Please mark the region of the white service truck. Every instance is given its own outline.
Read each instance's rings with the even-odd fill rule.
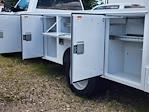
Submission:
[[[45,0],[34,0],[34,3],[30,0],[28,10],[24,12],[16,12],[18,13],[10,12],[0,12],[0,53],[22,52],[23,59],[27,59],[41,57],[44,59],[63,65],[64,65],[68,83],[72,91],[79,95],[85,96],[89,96],[94,95],[98,91],[102,91],[105,87],[103,79],[107,79],[116,82],[147,92],[149,92],[149,43],[148,45],[149,37],[149,12],[149,0],[122,0],[121,3],[117,0],[109,0],[105,1],[106,4],[100,6],[95,8],[97,10],[85,11],[75,11],[83,8],[82,2],[78,0],[63,0],[60,2],[52,0],[51,1]],[[76,9],[72,12],[71,8]],[[123,8],[121,7],[123,4]]]

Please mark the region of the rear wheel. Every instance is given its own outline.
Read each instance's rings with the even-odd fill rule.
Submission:
[[[73,86],[78,90],[84,90],[87,86],[89,82],[88,79],[86,80],[81,81],[74,83],[73,82]]]
[[[97,95],[99,93],[103,93],[103,92],[105,89],[105,87],[103,79],[99,78],[101,77],[96,77],[80,81],[73,83],[71,81],[72,77],[71,79],[71,72],[70,57],[70,53],[67,53],[67,55],[65,55],[64,62],[65,72],[67,79],[68,84],[71,90],[77,95],[87,97],[91,97]]]
[[[72,77],[71,79],[71,71],[70,67],[68,68],[66,68],[67,81],[70,88],[76,95],[88,97],[94,96],[96,92],[97,80],[96,78],[93,78],[80,81],[73,83],[71,81]]]

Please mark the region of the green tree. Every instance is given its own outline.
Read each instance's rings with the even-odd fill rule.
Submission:
[[[19,0],[11,0],[13,5],[15,5],[18,1]]]
[[[14,6],[17,2],[19,0],[4,0],[5,5],[9,7],[10,7]]]

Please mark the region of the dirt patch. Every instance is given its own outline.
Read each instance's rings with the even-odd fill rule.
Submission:
[[[125,87],[120,87],[114,84],[111,84],[111,89],[107,90],[107,92],[104,96],[100,96],[93,99],[87,99],[76,96],[71,92],[67,85],[65,77],[63,74],[63,70],[62,66],[38,59],[25,61],[21,60],[20,56],[16,55],[11,56],[7,57],[0,56],[0,112],[141,112],[145,112],[149,109],[148,102],[148,95],[144,95],[142,92]]]

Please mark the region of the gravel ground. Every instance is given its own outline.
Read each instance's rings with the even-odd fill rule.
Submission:
[[[15,55],[4,57],[0,55],[0,112],[148,112],[149,108],[149,95],[143,92],[126,87],[122,86],[118,84],[111,83],[110,86],[105,95],[96,97],[91,99],[82,98],[74,95],[70,90],[67,85],[65,77],[63,74],[63,69],[60,65],[54,64],[44,60],[38,59],[23,61],[21,60],[20,56],[15,54]]]

